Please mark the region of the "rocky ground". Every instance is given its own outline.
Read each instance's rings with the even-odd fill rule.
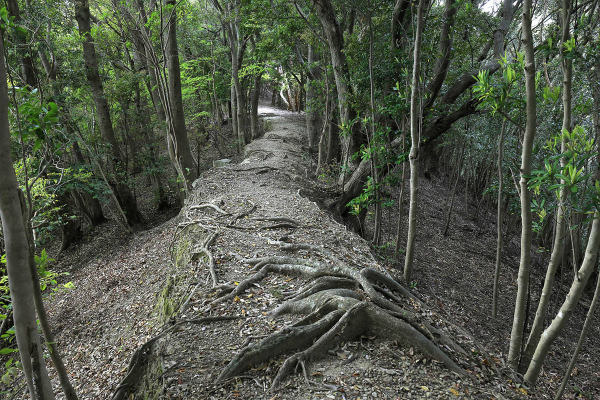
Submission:
[[[515,277],[515,243],[509,244],[503,272],[501,317],[495,322],[488,315],[494,244],[494,223],[487,214],[475,221],[472,204],[457,204],[450,237],[441,236],[446,188],[441,180],[423,181],[421,216],[425,219],[416,246],[417,285],[411,291],[426,304],[406,299],[405,307],[447,334],[468,352],[465,356],[444,348],[468,373],[461,377],[414,349],[395,342],[367,336],[338,345],[284,380],[278,391],[269,391],[270,384],[285,357],[281,356],[247,370],[239,377],[215,383],[217,376],[240,350],[297,321],[299,317],[268,315],[291,293],[308,282],[303,278],[273,274],[227,301],[214,303],[223,284],[237,285],[253,273],[247,258],[284,255],[280,243],[321,245],[355,268],[369,267],[396,275],[397,264],[389,251],[372,252],[369,243],[348,230],[304,195],[308,186],[314,191],[316,184],[307,179],[310,163],[304,143],[302,116],[262,106],[261,113],[270,128],[263,138],[248,145],[242,162],[203,172],[182,213],[161,225],[129,237],[113,225],[99,227],[85,242],[61,257],[60,267],[70,272],[75,289],[59,291],[47,300],[50,317],[74,383],[82,399],[109,399],[128,373],[128,363],[136,349],[161,332],[169,331],[154,342],[140,375],[135,398],[206,399],[377,399],[470,398],[477,399],[550,398],[570,349],[564,341],[559,343],[543,379],[548,382],[531,392],[514,383],[502,362],[510,326]],[[581,364],[573,380],[585,393],[578,398],[593,398],[599,387],[593,360],[597,360],[598,322]],[[386,238],[390,242],[395,228],[395,209],[386,209]],[[293,256],[308,258],[316,255],[301,250]],[[569,344],[579,326],[571,326]],[[229,320],[209,320],[225,316],[236,318]],[[209,271],[209,265],[214,265],[214,278]]]

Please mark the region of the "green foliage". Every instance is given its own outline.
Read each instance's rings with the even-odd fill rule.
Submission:
[[[552,206],[560,196],[561,190],[566,189],[567,198],[562,199],[565,209],[565,213],[570,212],[589,214],[600,209],[600,185],[595,177],[595,173],[590,168],[590,161],[597,157],[594,140],[583,127],[577,126],[570,132],[565,130],[548,140],[544,148],[550,154],[544,160],[544,168],[534,170],[529,179],[528,184],[536,197],[532,203],[533,207],[539,218],[537,225],[541,224],[549,213]],[[564,140],[565,146],[564,151],[561,151],[561,144]]]
[[[49,267],[55,260],[49,257],[45,249],[42,249],[40,255],[35,255],[34,258],[40,284],[40,290],[43,292],[55,292],[62,289],[74,289],[74,284],[70,281],[58,287],[57,279],[61,276],[69,276],[68,272],[59,273],[52,271]],[[8,385],[18,376],[20,368],[20,362],[10,355],[17,352],[14,328],[9,328],[0,338],[5,343],[5,347],[0,348],[0,355],[6,355],[10,356],[4,363],[5,370],[0,379],[1,382]],[[12,305],[6,267],[6,253],[0,257],[0,321],[7,319],[12,312]]]

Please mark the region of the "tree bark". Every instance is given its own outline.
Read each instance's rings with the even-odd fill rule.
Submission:
[[[10,151],[10,134],[9,129],[7,76],[5,67],[3,38],[0,34],[0,54],[2,55],[0,65],[0,217],[3,229],[7,262],[7,271],[12,303],[16,338],[27,386],[32,399],[55,399],[46,368],[39,334],[37,329],[35,306],[33,301],[34,295],[33,279],[29,265],[29,251],[18,191],[18,186],[12,163]]]
[[[420,113],[421,111],[418,99],[419,93],[419,87],[421,42],[421,38],[423,30],[424,14],[426,4],[426,0],[419,0],[417,15],[416,30],[414,43],[413,66],[411,88],[410,114],[411,149],[409,154],[410,172],[410,193],[407,243],[403,273],[405,282],[410,282],[412,274],[416,233],[417,213],[417,203],[419,170],[420,122]]]
[[[568,380],[576,362],[579,353],[583,345],[583,343],[590,329],[595,312],[597,308],[600,295],[600,275],[596,281],[596,285],[591,304],[589,309],[577,343],[570,361],[565,372],[561,385],[554,398],[554,400],[561,400]]]
[[[497,316],[500,268],[501,266],[501,259],[503,247],[503,219],[504,215],[503,204],[503,171],[502,164],[504,156],[504,140],[506,125],[506,120],[503,118],[501,130],[498,141],[497,167],[498,181],[497,210],[497,229],[496,256],[493,283],[492,306],[491,313],[494,320]]]
[[[83,53],[85,64],[86,76],[91,88],[97,116],[100,131],[103,138],[110,147],[111,155],[111,162],[108,164],[115,175],[119,169],[123,164],[123,160],[113,128],[109,110],[108,104],[104,95],[103,85],[98,70],[98,63],[95,48],[91,34],[90,14],[88,0],[75,0],[75,12],[80,34],[82,37]],[[126,215],[128,224],[132,226],[138,225],[142,222],[142,218],[137,206],[135,198],[126,184],[121,181],[123,180],[116,177],[113,185],[120,204]]]
[[[558,204],[556,213],[555,232],[553,247],[537,309],[529,336],[520,363],[520,373],[524,372],[531,359],[540,339],[543,329],[553,288],[556,271],[561,261],[565,243],[564,241],[566,224],[565,207],[565,200],[568,194],[568,188],[563,186],[559,193]],[[562,92],[563,113],[562,132],[571,131],[572,65],[572,60],[565,56],[563,51],[561,55],[561,66],[563,75]],[[564,50],[564,44],[569,38],[570,0],[562,0],[562,35],[560,48]],[[561,143],[561,153],[566,152],[566,141],[563,136]],[[561,168],[565,167],[565,159],[560,159]],[[576,266],[577,259],[572,261]],[[560,181],[564,185],[565,181]]]
[[[402,163],[401,172],[400,182],[399,184],[400,190],[398,198],[398,218],[396,230],[395,249],[395,254],[398,259],[400,254],[399,253],[401,242],[404,208],[403,200],[404,196],[404,191],[406,172],[406,163],[405,159]],[[403,131],[402,136],[403,141],[402,148],[402,154],[405,150],[405,141],[406,137],[405,126],[402,127]]]
[[[535,81],[535,64],[532,32],[531,28],[532,14],[532,0],[524,0],[522,18],[522,40],[525,51],[525,65],[524,70],[526,89],[526,126],[523,139],[521,160],[520,177],[521,212],[521,247],[520,262],[517,282],[518,286],[511,333],[508,360],[510,366],[517,370],[521,354],[527,305],[531,256],[532,225],[531,218],[531,195],[527,183],[531,170],[531,161],[533,142],[536,130],[536,104]]]
[[[319,72],[315,64],[318,60],[317,56],[312,45],[308,44],[307,67],[308,74],[306,94],[306,130],[308,141],[308,145],[311,152],[316,150],[318,143],[317,144],[318,132],[320,123],[318,110],[319,106],[319,101],[315,86],[319,78]]]
[[[505,36],[515,14],[513,0],[504,0],[501,15],[501,19],[489,45],[483,48],[477,61],[482,63],[481,68],[493,73],[499,69],[499,57],[504,55],[503,49]],[[470,98],[455,110],[431,120],[423,129],[421,147],[426,148],[434,143],[442,135],[449,130],[454,123],[464,117],[476,113],[478,100]],[[362,164],[368,163],[368,160],[363,160],[360,165],[344,183],[343,196],[339,197],[335,203],[330,206],[343,217],[348,216],[344,211],[346,198],[353,198],[359,195],[369,174],[369,168],[362,168]],[[466,73],[453,83],[442,98],[441,103],[446,106],[453,105],[457,98],[476,82],[472,75],[477,75],[479,69]],[[402,20],[404,13],[403,9],[404,5],[403,0],[398,0],[392,21],[394,25],[394,32],[401,31],[399,24]],[[492,44],[495,50],[494,60],[483,63]],[[399,138],[395,138],[389,146],[393,149],[398,148],[401,143]],[[393,43],[401,43],[401,38],[397,37]]]
[[[253,88],[251,94],[251,106],[250,123],[251,139],[255,139],[259,137],[260,133],[258,115],[258,108],[259,104],[261,87],[262,77],[262,72],[254,77],[254,83]]]
[[[594,218],[584,258],[576,276],[574,278],[570,289],[565,299],[556,316],[548,327],[542,334],[531,361],[524,376],[524,380],[531,385],[535,384],[539,375],[541,368],[551,346],[566,324],[580,299],[588,280],[592,273],[596,264],[598,249],[600,245],[600,214],[596,211]]]
[[[170,16],[168,24],[167,43],[167,50],[168,86],[172,118],[172,123],[173,135],[175,139],[175,146],[174,153],[182,169],[185,180],[185,185],[189,188],[194,180],[197,178],[196,169],[196,163],[191,152],[186,127],[181,88],[181,84],[180,69],[176,30],[177,23],[176,0],[167,0],[166,2]]]
[[[235,87],[232,82],[230,89],[230,104],[231,116],[233,135],[234,138],[237,138],[237,147],[240,152],[243,150],[244,143],[243,134],[240,135],[238,115],[237,108],[237,96],[236,92]]]
[[[18,53],[21,60],[21,74],[26,85],[31,89],[38,87],[37,83],[35,67],[32,56],[31,56],[26,33],[20,30],[15,30],[15,43],[18,48]],[[18,1],[16,0],[7,0],[7,9],[10,16],[14,18],[13,22],[18,25],[22,23]]]
[[[351,156],[360,149],[360,147],[365,141],[359,125],[359,123],[351,124],[356,116],[356,112],[349,102],[352,95],[352,89],[349,84],[350,80],[349,70],[344,50],[344,46],[343,33],[336,18],[333,6],[330,0],[313,0],[319,20],[325,33],[330,52],[332,67],[337,90],[339,115],[340,123],[344,136],[342,140],[342,162],[348,165],[350,172],[354,171],[358,166],[358,162],[352,161]],[[341,184],[346,180],[346,173],[342,172],[340,179]]]

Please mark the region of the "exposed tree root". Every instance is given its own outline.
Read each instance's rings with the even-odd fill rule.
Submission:
[[[218,280],[215,269],[215,265],[214,258],[212,254],[209,249],[210,246],[214,241],[219,232],[213,232],[197,247],[192,251],[193,255],[204,254],[207,258],[207,264],[212,281],[212,288],[216,287],[218,284]]]
[[[146,365],[154,343],[166,335],[174,331],[182,325],[187,324],[204,324],[221,321],[227,321],[241,318],[237,316],[214,316],[180,321],[162,330],[162,332],[147,341],[135,351],[130,361],[126,375],[121,381],[113,393],[111,400],[126,400],[131,392],[138,384]]]
[[[218,383],[238,375],[252,366],[260,364],[280,355],[296,351],[284,361],[272,383],[271,389],[275,389],[281,384],[282,380],[300,366],[304,369],[307,362],[322,356],[337,343],[366,335],[397,341],[405,346],[414,347],[429,357],[442,363],[450,370],[462,375],[467,374],[437,343],[445,345],[462,356],[468,356],[467,352],[439,330],[401,306],[407,299],[422,307],[423,303],[393,278],[371,268],[359,268],[348,265],[324,247],[306,244],[291,244],[280,242],[269,242],[279,246],[282,250],[315,252],[319,256],[311,259],[285,256],[256,257],[242,261],[253,266],[256,273],[234,287],[222,285],[218,287],[224,292],[210,304],[223,302],[238,296],[272,273],[300,276],[312,282],[294,293],[287,293],[286,301],[273,311],[272,315],[288,314],[303,315],[301,320],[262,340],[246,347],[234,358],[218,377]]]
[[[202,203],[202,204],[191,206],[188,208],[191,210],[207,208],[211,208],[216,211],[220,214],[225,215],[231,215],[231,214],[223,210],[216,205],[211,203]]]

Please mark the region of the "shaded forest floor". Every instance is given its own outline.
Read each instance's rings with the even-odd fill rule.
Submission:
[[[415,261],[417,286],[411,290],[428,305],[426,309],[414,303],[406,306],[449,334],[472,355],[472,360],[460,364],[469,371],[469,378],[461,378],[411,348],[401,348],[397,343],[366,337],[354,342],[342,343],[308,368],[309,384],[300,372],[289,377],[279,392],[266,392],[282,358],[250,370],[242,376],[215,386],[214,379],[238,350],[293,321],[289,316],[273,318],[266,315],[290,291],[305,283],[300,278],[272,275],[235,299],[205,310],[216,295],[204,265],[195,258],[181,270],[174,270],[171,253],[175,233],[186,220],[197,220],[201,226],[212,226],[220,217],[209,209],[189,210],[155,227],[129,237],[110,221],[91,232],[86,240],[60,256],[58,265],[76,285],[73,290],[61,290],[47,300],[50,320],[76,388],[83,399],[108,399],[124,376],[132,353],[161,329],[160,308],[155,307],[169,277],[181,277],[170,291],[194,289],[181,317],[189,319],[212,315],[238,315],[240,320],[218,322],[205,326],[187,325],[169,335],[153,350],[153,365],[160,364],[160,372],[148,370],[142,392],[152,390],[161,398],[182,399],[311,399],[318,398],[349,399],[467,398],[482,399],[550,398],[560,378],[586,310],[581,305],[561,342],[554,346],[540,386],[528,393],[496,373],[505,371],[502,362],[510,334],[518,258],[518,236],[514,235],[506,246],[502,275],[500,313],[497,322],[488,318],[495,247],[495,223],[492,215],[485,211],[475,212],[474,205],[457,198],[449,237],[442,236],[448,187],[442,179],[421,180],[420,224]],[[271,127],[264,138],[247,145],[244,163],[206,171],[201,176],[189,204],[211,203],[233,215],[253,210],[239,222],[245,229],[222,229],[210,247],[214,257],[219,283],[238,282],[252,273],[240,258],[278,254],[271,241],[322,244],[354,264],[388,270],[393,275],[400,274],[392,255],[384,249],[372,252],[368,243],[339,224],[315,204],[301,195],[306,185],[314,185],[305,178],[309,161],[303,141],[303,119],[299,115],[264,107],[260,111]],[[578,398],[593,399],[600,391],[599,374],[594,364],[599,360],[599,324],[596,320],[571,382],[589,394]],[[253,217],[286,217],[300,222],[297,228],[264,229]],[[395,234],[396,208],[385,208],[385,238],[390,242]]]
[[[496,252],[496,220],[495,209],[480,207],[459,187],[457,191],[448,236],[443,234],[451,191],[451,186],[445,177],[444,171],[439,171],[429,179],[421,178],[419,193],[419,223],[415,259],[417,284],[412,290],[441,314],[463,327],[495,354],[500,361],[507,357],[517,285],[520,245],[520,225],[506,227],[500,282],[498,317],[495,321],[491,317],[493,274]],[[552,398],[559,385],[576,343],[593,293],[587,293],[580,302],[565,330],[551,349],[533,396],[541,399]],[[566,399],[600,399],[600,373],[596,367],[600,357],[600,317],[597,312],[564,395]],[[548,257],[537,254],[533,258],[531,281],[532,297],[528,321],[531,325],[543,283]],[[562,291],[554,290],[548,314],[552,319],[560,307],[571,283],[572,271],[567,271],[557,276],[557,286],[562,285]],[[395,238],[397,222],[397,206],[384,209],[384,237],[391,242]],[[391,249],[394,245],[377,250],[379,260],[391,270],[398,268],[397,274],[401,274],[402,264],[395,261]],[[403,236],[405,240],[408,221],[408,199],[404,197]]]
[[[493,276],[496,252],[496,211],[485,206],[479,207],[461,187],[457,189],[448,236],[443,235],[452,187],[445,177],[453,174],[438,170],[429,180],[421,176],[419,192],[418,231],[415,259],[415,286],[412,291],[445,318],[461,326],[489,350],[504,370],[512,324],[520,251],[520,225],[506,226],[499,289],[498,318],[491,319]],[[537,399],[552,399],[559,385],[580,333],[593,293],[587,292],[579,303],[569,323],[552,347],[532,396]],[[600,316],[597,312],[564,395],[564,399],[600,399],[600,373],[596,367],[600,359]],[[397,262],[393,251],[397,225],[397,208],[398,190],[395,194],[395,205],[384,209],[383,218],[384,246],[375,250],[378,259],[395,275],[402,275],[403,257]],[[531,279],[532,296],[527,323],[531,325],[543,283],[549,255],[534,254]],[[551,299],[548,315],[552,318],[561,306],[572,280],[572,271],[562,271],[556,279],[561,290],[555,290]],[[402,239],[405,244],[408,219],[408,181],[405,187]],[[367,223],[368,229],[374,225],[370,214]]]

